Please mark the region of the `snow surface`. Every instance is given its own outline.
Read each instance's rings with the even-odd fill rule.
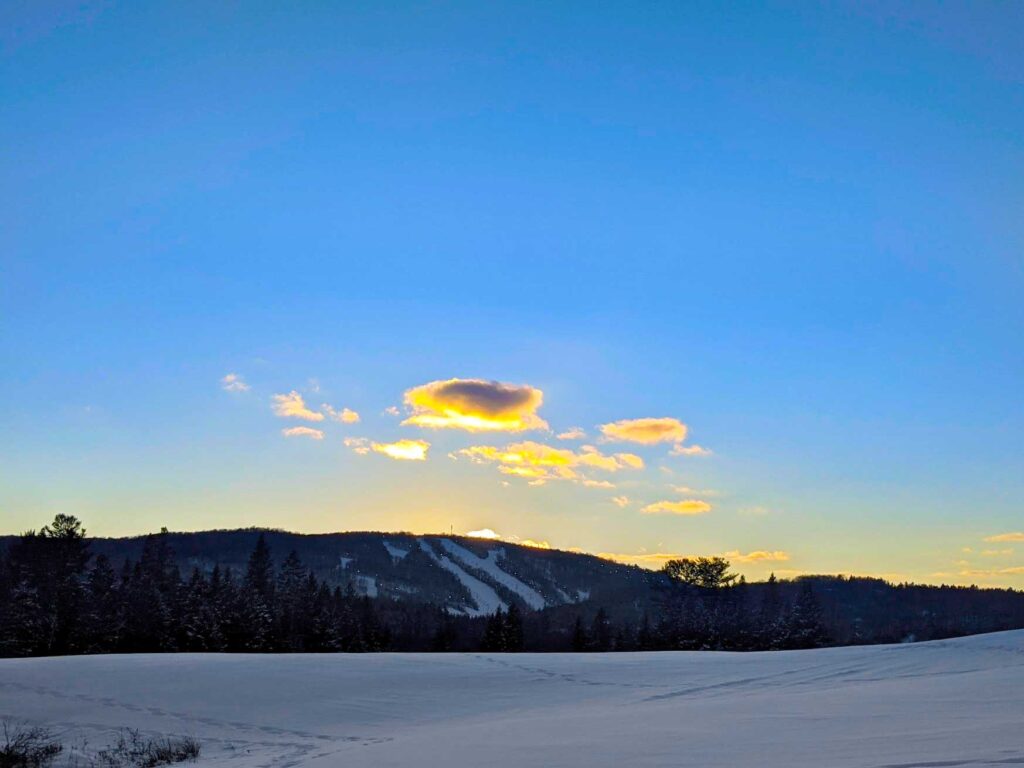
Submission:
[[[447,556],[437,554],[431,545],[425,539],[418,539],[420,548],[444,569],[452,573],[468,590],[476,608],[468,608],[464,611],[466,615],[475,616],[491,615],[499,609],[507,609],[505,604],[491,587],[468,573]]]
[[[464,565],[482,571],[495,581],[519,596],[534,610],[541,610],[546,604],[544,597],[538,592],[499,567],[498,561],[504,558],[504,550],[499,548],[490,550],[485,559],[480,557],[449,539],[441,539],[441,546]]]
[[[697,652],[604,654],[135,655],[0,660],[0,713],[53,727],[69,740],[84,738],[97,748],[112,741],[114,729],[133,726],[148,734],[192,734],[203,742],[200,766],[348,768],[454,768],[459,766],[577,768],[672,766],[798,768],[904,768],[1024,765],[1024,631],[918,644],[747,654]]]
[[[404,549],[396,546],[384,539],[383,546],[394,560],[402,560],[408,555],[410,550]]]

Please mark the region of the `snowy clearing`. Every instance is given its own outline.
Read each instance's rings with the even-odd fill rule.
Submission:
[[[0,660],[0,714],[51,726],[66,737],[102,746],[115,728],[130,726],[152,734],[192,734],[202,741],[201,765],[262,766],[511,766],[736,766],[909,768],[1024,764],[1024,630],[921,644],[767,653],[556,654],[180,655],[106,656]]]

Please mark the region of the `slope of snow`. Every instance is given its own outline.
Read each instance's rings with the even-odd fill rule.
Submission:
[[[480,616],[493,614],[500,608],[504,610],[507,606],[492,588],[467,572],[447,556],[437,554],[431,545],[425,539],[418,539],[419,544],[422,550],[444,569],[452,573],[468,590],[476,608],[466,609],[465,614],[472,616]]]
[[[477,569],[485,573],[497,582],[521,597],[533,610],[541,610],[545,605],[545,600],[541,594],[518,579],[502,570],[498,564],[499,559],[504,558],[504,550],[499,548],[490,550],[485,558],[481,558],[449,539],[441,539],[441,546],[466,566]]]
[[[201,766],[347,768],[449,767],[458,766],[577,768],[677,766],[795,768],[968,768],[1024,764],[1024,631],[930,643],[769,653],[663,653],[593,654],[138,655],[0,660],[0,713],[57,728],[66,740],[83,739],[98,747],[110,742],[116,728],[135,727],[148,734],[193,734],[203,742]]]
[[[409,550],[398,547],[386,540],[383,540],[383,545],[386,550],[393,559],[394,560],[402,560],[409,554]]]

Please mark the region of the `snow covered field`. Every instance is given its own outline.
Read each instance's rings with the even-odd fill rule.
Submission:
[[[754,654],[702,653],[547,655],[149,655],[0,660],[0,714],[50,725],[70,739],[85,737],[97,747],[109,742],[111,729],[128,726],[155,734],[193,734],[203,742],[202,765],[254,766],[729,766],[913,768],[1024,765],[1024,632],[1009,632],[933,643]]]

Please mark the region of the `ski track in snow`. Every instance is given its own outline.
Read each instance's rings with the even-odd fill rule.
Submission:
[[[459,766],[574,768],[693,766],[697,768],[973,768],[1024,765],[1024,741],[1020,732],[1024,703],[1024,630],[928,643],[765,653],[473,654],[156,654],[0,659],[0,716],[51,727],[68,746],[86,741],[92,751],[113,742],[120,728],[137,728],[145,735],[194,735],[203,745],[197,767],[243,768],[451,768]]]
[[[522,598],[531,609],[540,610],[545,606],[546,602],[541,594],[518,579],[504,571],[498,566],[498,560],[505,553],[499,548],[490,550],[485,558],[481,558],[449,539],[441,539],[441,546],[465,565],[482,571],[497,582]]]
[[[503,611],[507,607],[494,590],[489,586],[467,572],[451,559],[444,555],[438,555],[428,541],[421,538],[419,542],[421,549],[443,568],[453,574],[466,588],[470,593],[471,598],[476,605],[476,609],[466,609],[465,614],[472,616],[481,616],[494,614],[500,607]]]
[[[382,544],[390,556],[395,560],[402,560],[409,554],[409,550],[398,547],[385,539]]]

